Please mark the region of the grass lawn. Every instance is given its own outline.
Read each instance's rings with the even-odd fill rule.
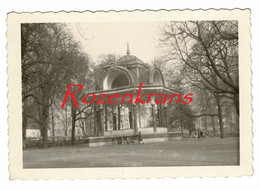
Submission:
[[[86,147],[84,144],[75,146],[59,147],[54,147],[46,149],[39,149],[23,150],[23,160],[24,168],[65,168],[88,167],[130,167],[153,166],[203,166],[226,165],[239,165],[239,138],[230,137],[225,139],[213,138],[206,138],[202,140],[186,138],[178,141],[173,141],[143,144],[106,146],[102,147]]]

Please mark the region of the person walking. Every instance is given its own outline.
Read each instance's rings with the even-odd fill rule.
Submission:
[[[138,134],[139,140],[139,144],[144,144],[142,135],[140,131],[139,132],[139,136]]]

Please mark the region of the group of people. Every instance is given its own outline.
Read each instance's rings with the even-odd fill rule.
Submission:
[[[201,139],[205,137],[205,134],[201,131],[199,132],[197,133],[199,134],[195,133],[193,135],[194,139],[196,137],[198,137],[198,139]]]
[[[144,144],[143,138],[141,133],[139,130],[138,137],[138,142],[134,141],[135,140],[130,140],[129,137],[126,138],[127,142],[127,144],[135,144],[139,143],[140,144]]]

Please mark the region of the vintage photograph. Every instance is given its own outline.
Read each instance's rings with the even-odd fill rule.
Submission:
[[[21,27],[23,118],[23,168],[82,167],[153,166],[239,165],[239,126],[238,25],[238,21],[193,21],[98,23],[22,23]],[[78,108],[70,95],[64,102],[66,91],[72,92],[80,87],[75,85],[68,89],[69,84],[82,85],[82,89],[74,94]],[[147,94],[139,101],[129,101],[137,95],[140,83],[142,83],[141,94]],[[96,99],[91,95],[87,96],[89,104],[84,104],[81,97],[92,93],[96,94]],[[188,104],[187,93],[192,101]],[[112,94],[113,100],[107,101]]]
[[[241,87],[241,74],[240,49],[241,31],[248,30],[233,17],[229,19],[196,19],[187,17],[190,19],[141,20],[95,21],[91,20],[67,21],[36,21],[19,23],[20,55],[20,63],[15,66],[20,68],[21,84],[21,115],[20,134],[21,164],[22,170],[36,169],[97,168],[139,168],[216,166],[239,167],[241,163],[241,138],[244,134],[241,125],[241,91],[251,92]],[[252,125],[247,125],[245,130],[250,131]],[[242,62],[250,67],[251,62]]]

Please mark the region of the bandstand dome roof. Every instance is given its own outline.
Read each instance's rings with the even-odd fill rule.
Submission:
[[[143,61],[142,61],[137,57],[133,55],[128,54],[121,57],[121,58],[117,60],[116,64],[121,65],[126,65],[140,63],[140,64],[144,64]]]
[[[116,89],[124,87],[125,88],[135,86],[139,86],[142,81],[144,85],[153,86],[164,86],[164,81],[163,76],[160,70],[153,66],[149,65],[145,63],[136,56],[130,54],[129,46],[127,43],[127,51],[125,55],[120,58],[113,64],[107,65],[99,77],[99,79],[97,82],[97,90],[107,90]]]

